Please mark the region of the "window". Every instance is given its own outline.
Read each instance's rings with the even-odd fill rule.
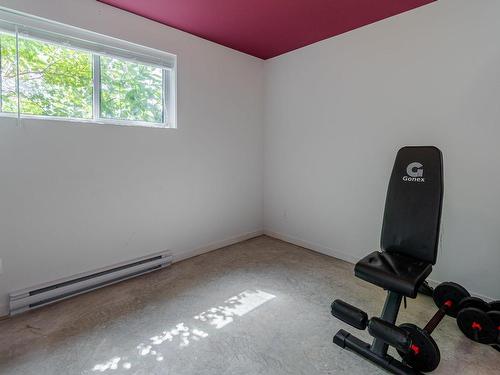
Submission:
[[[175,72],[176,56],[66,26],[0,10],[0,44],[0,115],[23,118],[44,118],[74,120],[101,123],[163,127],[175,127]]]

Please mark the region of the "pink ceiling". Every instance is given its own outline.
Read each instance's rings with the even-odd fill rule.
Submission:
[[[120,8],[229,47],[263,59],[267,59],[310,44],[380,20],[435,1],[436,0],[98,0],[104,3]]]

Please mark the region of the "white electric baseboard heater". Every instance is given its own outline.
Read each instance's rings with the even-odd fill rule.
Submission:
[[[14,292],[9,294],[10,300],[10,316],[14,315],[59,301],[131,278],[157,270],[169,266],[172,262],[172,256],[168,251],[164,251],[117,264],[89,272],[83,273],[30,288]]]

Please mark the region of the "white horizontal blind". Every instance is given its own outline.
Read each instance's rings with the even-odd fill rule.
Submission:
[[[24,15],[4,10],[0,10],[0,29],[7,31],[14,31],[16,26],[20,37],[27,37],[40,40],[45,42],[58,44],[100,55],[116,57],[165,69],[175,69],[176,56],[172,54],[141,46],[77,28],[38,18]]]
[[[4,21],[0,19],[0,32],[15,34],[16,29],[14,24],[7,22]]]

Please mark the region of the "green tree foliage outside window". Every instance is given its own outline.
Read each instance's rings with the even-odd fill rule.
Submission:
[[[101,82],[101,117],[111,119],[133,120],[160,123],[163,122],[163,84],[162,69],[122,60],[103,56],[100,60]]]
[[[159,123],[163,123],[163,69],[110,57],[100,56],[100,77],[93,77],[93,57],[92,53],[27,38],[19,37],[19,97],[21,114],[83,119],[92,119],[94,115],[93,101],[94,79],[99,79],[101,84],[100,99],[100,113],[96,113],[96,118],[113,119]],[[14,35],[3,33],[0,36],[1,93],[0,112],[9,113],[17,113],[18,102],[16,84],[17,71],[16,60],[16,39]]]
[[[22,114],[53,116],[75,118],[92,118],[93,87],[92,78],[92,54],[24,38],[19,38],[20,109]]]
[[[92,118],[93,85],[92,80],[92,54],[26,38],[19,38],[19,70],[20,112],[24,114],[88,119]],[[4,111],[17,112],[17,97],[15,81],[17,73],[16,60],[15,37],[8,35],[2,35],[2,96],[5,107]]]

